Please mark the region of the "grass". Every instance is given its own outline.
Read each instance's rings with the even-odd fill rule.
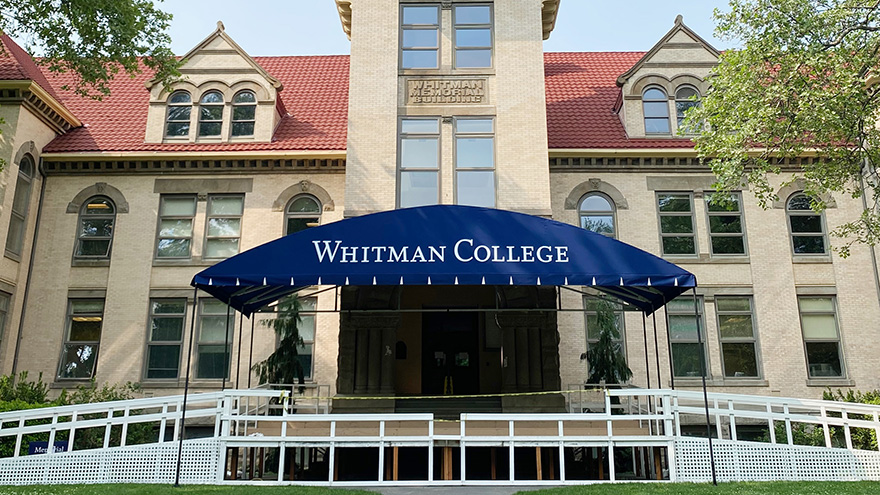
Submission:
[[[563,487],[531,492],[519,492],[523,495],[701,495],[868,495],[880,495],[880,482],[775,482],[753,483],[721,483],[716,487],[709,484],[682,483],[666,484],[610,484]]]
[[[175,488],[169,485],[108,484],[104,485],[65,485],[43,486],[0,486],[0,495],[140,495],[145,494],[154,495],[303,495],[377,495],[376,492],[370,492],[355,490],[332,489],[320,487],[260,486],[245,485],[227,486],[214,486],[194,485]]]

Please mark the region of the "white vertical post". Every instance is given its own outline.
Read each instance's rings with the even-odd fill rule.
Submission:
[[[730,412],[729,414],[730,430],[730,439],[737,442],[736,422],[735,418],[735,414],[733,400],[728,400],[728,408]]]
[[[830,448],[832,446],[830,432],[830,428],[828,423],[826,419],[827,417],[827,410],[825,406],[820,406],[820,413],[822,420],[822,424],[824,435],[825,443],[827,448]]]
[[[766,410],[769,416],[768,419],[768,424],[770,439],[771,444],[776,444],[777,442],[775,431],[775,421],[773,420],[772,413],[773,415],[772,405],[768,402],[766,405]]]
[[[180,440],[181,428],[181,401],[178,401],[175,405],[175,416],[173,436],[173,440],[176,442]]]
[[[878,451],[880,451],[880,416],[876,410],[873,414],[873,418],[875,425],[875,433],[877,441],[878,447]]]
[[[165,437],[167,421],[168,403],[163,403],[161,411],[161,417],[159,431],[158,439],[158,443],[165,443]]]
[[[71,418],[71,424],[68,442],[67,452],[72,452],[75,438],[76,429],[74,425],[76,424],[78,415],[76,411],[73,411]],[[877,436],[880,438],[880,435]],[[876,418],[876,412],[875,415]]]
[[[677,482],[677,467],[676,452],[675,443],[672,439],[668,442],[667,453],[667,459],[669,474],[669,482]]]
[[[510,419],[508,428],[509,432],[509,481],[514,484],[515,478],[515,451],[514,442],[515,432],[514,421]]]
[[[675,435],[680,438],[681,435],[681,429],[680,420],[679,403],[678,398],[676,395],[673,399],[674,404],[673,411],[675,427]]]
[[[791,422],[789,412],[789,408],[788,404],[783,404],[783,410],[786,429],[787,441],[788,445],[793,445],[793,439]]]
[[[55,453],[54,445],[58,415],[57,412],[53,414],[50,430],[47,449],[47,456]]]
[[[564,437],[564,423],[561,419],[558,423],[559,451],[559,467],[560,481],[565,483],[566,479],[565,466]]]
[[[428,481],[431,482],[434,480],[434,422],[433,418],[428,422]]]
[[[284,469],[286,454],[286,443],[282,441],[279,445],[279,462],[277,482],[284,482],[284,475],[285,469]],[[294,457],[291,462],[295,462],[295,454]],[[282,423],[286,425],[286,422]]]
[[[109,447],[112,426],[113,410],[114,409],[110,408],[107,414],[107,421],[105,429],[105,434],[104,438],[103,447],[105,449]]]
[[[330,445],[329,458],[328,474],[329,482],[332,485],[334,482],[334,476],[336,471],[335,466],[335,446],[336,424],[336,420],[331,420],[330,425],[330,435],[331,441]]]
[[[847,450],[848,449],[852,450],[853,448],[852,440],[851,431],[848,419],[848,413],[846,409],[842,409],[842,416],[844,423],[844,431]],[[828,431],[828,427],[826,427],[826,431]]]
[[[130,419],[130,407],[126,406],[124,410],[123,419],[122,429],[121,433],[120,446],[123,447],[126,445],[126,440],[128,428],[128,424]]]
[[[385,449],[385,421],[380,419],[379,424],[379,451],[378,474],[378,481],[381,482],[384,480]]]
[[[466,479],[466,449],[465,445],[466,427],[466,415],[462,414],[460,417],[460,480],[463,483]]]
[[[717,398],[713,398],[713,406],[715,414],[714,413],[716,425],[716,436],[719,440],[723,438],[721,421],[720,420],[720,410]]]

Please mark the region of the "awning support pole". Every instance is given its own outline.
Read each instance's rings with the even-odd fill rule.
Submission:
[[[253,357],[254,335],[255,321],[256,319],[254,314],[251,314],[250,318],[251,322],[250,343],[250,347],[248,365],[248,377],[247,384],[249,390],[251,387],[252,365]]]
[[[697,340],[700,351],[700,362],[702,382],[702,387],[704,398],[704,404],[706,419],[707,436],[712,477],[712,483],[717,486],[717,478],[712,439],[712,432],[706,380],[707,371],[706,354],[706,350],[703,345],[701,322],[701,315],[699,309],[699,303],[696,293],[695,287],[692,292],[697,333]]]
[[[229,329],[230,323],[231,307],[227,301],[227,309],[225,330],[224,351],[224,370],[221,385],[221,391],[225,389],[230,366],[230,333]]]
[[[643,328],[644,345],[646,366],[646,388],[651,389],[650,368],[650,364],[648,344],[648,339],[646,325],[646,317],[645,312],[642,312]],[[659,389],[659,382],[658,387]]]
[[[239,331],[238,342],[239,344],[237,356],[236,375],[235,388],[238,389],[239,387],[241,361],[242,347],[242,340],[243,322],[244,314],[240,312]]]
[[[656,363],[656,367],[658,388],[663,388],[662,385],[661,370],[660,365],[659,346],[657,332],[657,327],[656,310],[652,314],[652,320],[653,324],[652,326],[654,342]]]
[[[198,306],[198,288],[196,287],[193,294],[193,303],[187,358],[185,385],[182,405],[180,423],[180,434],[176,465],[175,481],[173,486],[180,487],[180,479],[183,443],[185,436],[185,425],[189,383],[190,383],[192,350],[193,346],[195,319]]]
[[[670,381],[671,389],[675,391],[675,385],[673,361],[673,356],[671,344],[671,335],[669,321],[669,316],[668,311],[666,307],[667,302],[664,297],[663,305],[666,325],[667,340],[668,354],[668,358],[670,373]]]

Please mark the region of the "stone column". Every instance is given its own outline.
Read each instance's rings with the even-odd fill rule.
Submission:
[[[367,313],[352,315],[352,326],[357,329],[355,385],[355,392],[368,395],[393,395],[395,383],[394,372],[394,356],[393,352],[397,331],[400,321],[399,316],[372,315]]]
[[[501,391],[504,393],[511,393],[517,391],[517,382],[516,369],[517,365],[516,354],[516,348],[515,343],[516,339],[515,330],[510,327],[501,329],[503,339],[502,356],[503,354],[502,369],[502,387]]]
[[[388,326],[382,328],[382,346],[381,369],[380,388],[379,392],[383,395],[394,395],[395,391],[395,348],[397,329],[396,323],[394,327]]]
[[[369,329],[362,328],[355,324],[355,330],[357,335],[355,355],[355,383],[354,392],[357,394],[363,394],[367,392],[368,388],[369,352],[368,346],[369,342]]]
[[[355,365],[356,333],[350,324],[350,315],[344,313],[340,318],[339,348],[337,360],[337,394],[354,394]]]
[[[560,372],[559,339],[559,334],[556,323],[556,314],[549,314],[545,325],[540,331],[541,339],[541,343],[543,386],[543,390],[560,390],[562,386]]]
[[[528,340],[528,327],[515,327],[516,337],[516,356],[517,366],[516,370],[517,384],[517,390],[523,392],[529,390],[529,363]]]
[[[541,328],[530,326],[528,330],[529,370],[529,391],[543,391],[541,340],[540,336]]]

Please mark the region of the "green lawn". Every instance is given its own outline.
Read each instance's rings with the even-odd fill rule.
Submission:
[[[866,495],[880,495],[880,482],[768,482],[766,483],[723,483],[716,487],[709,484],[678,483],[672,484],[611,484],[564,487],[531,492],[519,492],[524,495],[704,495]]]
[[[235,486],[185,486],[178,488],[174,488],[168,485],[146,485],[114,484],[112,485],[67,485],[45,486],[24,486],[20,487],[0,486],[0,495],[160,495],[312,495],[377,495],[376,492],[322,488],[323,487],[280,487],[239,485]]]

